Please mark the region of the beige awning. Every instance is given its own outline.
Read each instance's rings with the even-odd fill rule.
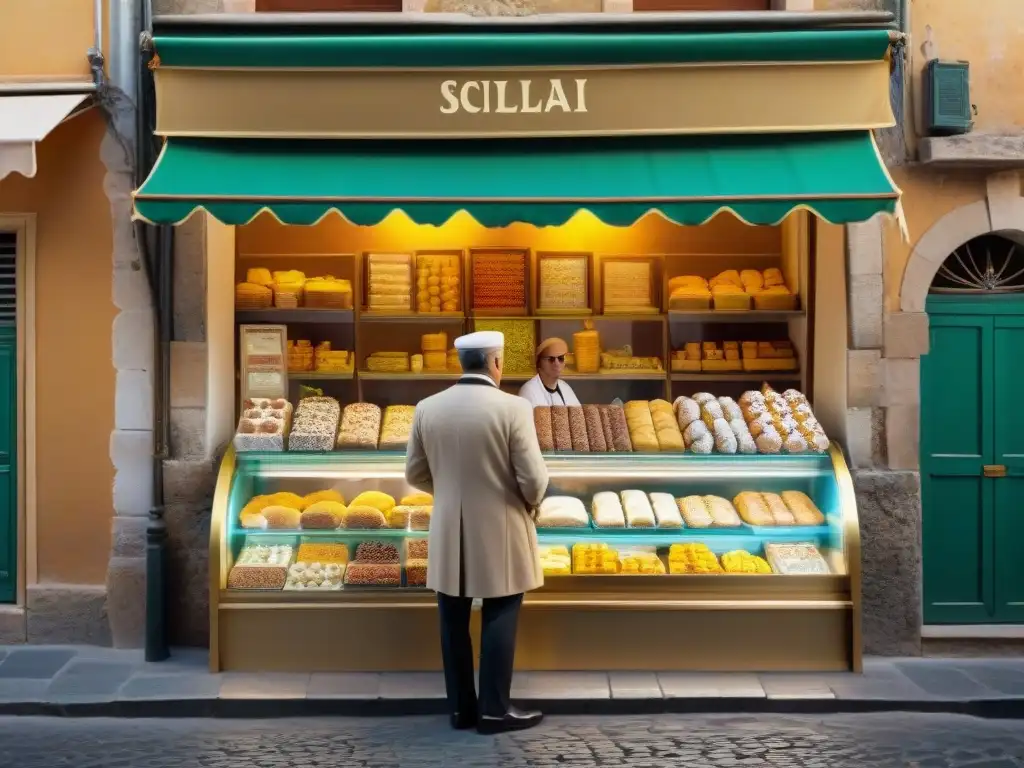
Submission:
[[[71,94],[12,96],[0,96],[0,180],[15,171],[27,177],[32,177],[37,173],[35,145],[42,140],[67,116],[87,98],[87,94]]]

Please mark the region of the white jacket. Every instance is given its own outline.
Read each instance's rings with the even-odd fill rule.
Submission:
[[[564,380],[560,380],[557,384],[558,393],[550,393],[544,385],[539,374],[525,383],[519,391],[519,396],[528,400],[533,407],[544,406],[581,406],[580,402],[571,388]]]

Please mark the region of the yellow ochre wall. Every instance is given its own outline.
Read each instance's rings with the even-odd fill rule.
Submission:
[[[88,81],[92,79],[86,55],[89,48],[94,45],[94,3],[90,0],[0,0],[0,81]],[[107,3],[103,2],[105,15]]]
[[[915,137],[922,125],[922,73],[927,62],[923,45],[930,39],[940,60],[969,60],[971,99],[979,111],[974,118],[974,131],[985,133],[1019,133],[1024,125],[1024,99],[1018,98],[1024,70],[1024,3],[1020,0],[984,0],[980,3],[961,0],[907,0],[910,4],[911,36],[908,48],[912,81],[909,87],[908,128],[910,150],[915,151]],[[955,209],[986,198],[985,173],[965,171],[939,172],[927,168],[913,169],[904,167],[892,170],[894,179],[903,191],[903,203],[910,235],[910,242],[904,242],[896,225],[889,225],[886,232],[885,295],[886,311],[899,310],[902,279],[914,244],[940,219]]]
[[[703,227],[681,227],[657,216],[647,216],[632,228],[617,228],[604,225],[588,214],[582,214],[563,227],[538,229],[529,225],[516,225],[501,229],[487,229],[466,215],[459,215],[442,227],[419,226],[406,219],[398,221],[393,218],[378,227],[358,227],[333,214],[312,227],[288,227],[266,214],[237,230],[237,253],[246,256],[257,255],[316,254],[356,252],[378,249],[415,249],[481,247],[529,247],[537,250],[588,251],[598,253],[653,253],[722,255],[725,270],[728,255],[779,255],[781,248],[780,229],[747,226],[727,214],[721,214]]]
[[[98,150],[106,128],[101,113],[94,109],[57,127],[37,148],[39,173],[32,180],[15,173],[0,181],[0,214],[36,213],[36,314],[35,319],[36,385],[37,562],[39,583],[104,584],[110,552],[113,470],[108,442],[114,426],[115,373],[112,362],[111,332],[115,311],[111,296],[112,236],[110,205],[102,187],[105,173]],[[30,5],[38,0],[0,0],[0,5]]]

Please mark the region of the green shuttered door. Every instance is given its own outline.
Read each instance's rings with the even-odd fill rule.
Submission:
[[[1020,407],[1024,369],[1024,301],[1020,300],[930,298],[930,353],[922,359],[921,384],[922,409],[921,426],[925,624],[1024,622],[1024,559],[1018,551],[1024,539],[1024,408]],[[985,477],[985,466],[1006,466],[1006,477]]]
[[[13,234],[0,232],[0,602],[14,602],[16,594],[17,552],[17,409],[16,255],[16,242]]]

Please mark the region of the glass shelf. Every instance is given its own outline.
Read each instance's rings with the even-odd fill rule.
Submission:
[[[768,455],[661,453],[589,453],[559,452],[544,455],[552,479],[569,476],[600,477],[613,472],[616,476],[638,478],[647,476],[701,478],[813,478],[833,475],[832,460],[828,454]],[[358,477],[364,475],[379,477],[404,477],[405,453],[400,451],[337,451],[321,453],[285,452],[240,452],[235,455],[238,470],[264,477]]]
[[[289,538],[293,539],[297,537],[315,539],[336,539],[346,541],[356,540],[360,541],[370,539],[391,539],[424,538],[428,537],[428,531],[417,531],[402,529],[381,528],[377,529],[250,529],[233,524],[230,532],[232,536],[251,537],[257,539]]]

